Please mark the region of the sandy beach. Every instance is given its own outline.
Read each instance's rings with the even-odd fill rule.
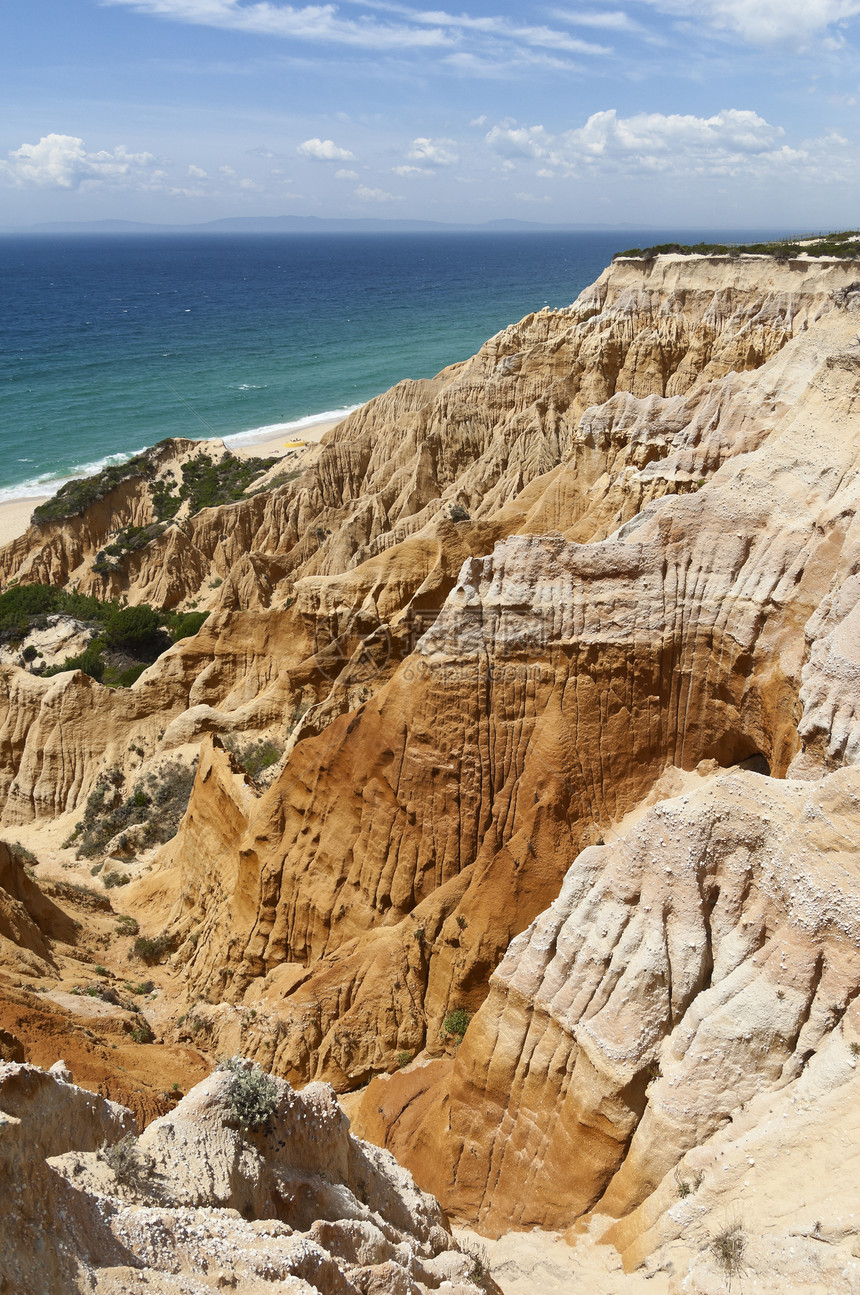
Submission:
[[[44,502],[44,498],[35,498],[31,497],[18,500],[14,500],[0,504],[0,548],[25,532],[28,527],[33,509],[39,504]]]
[[[287,429],[268,434],[260,439],[229,447],[234,453],[243,457],[271,457],[287,454],[301,448],[303,444],[317,444],[326,432],[337,425],[337,419],[311,424],[293,432]],[[33,510],[49,496],[37,498],[32,497],[0,503],[0,548],[27,531]]]

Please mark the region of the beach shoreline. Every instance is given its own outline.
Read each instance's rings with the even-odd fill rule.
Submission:
[[[337,425],[341,418],[324,418],[300,427],[290,424],[277,429],[271,428],[262,430],[258,439],[251,439],[253,433],[241,434],[250,437],[239,444],[229,443],[233,438],[211,438],[223,441],[231,452],[241,457],[279,457],[298,452],[306,445],[317,444],[325,433]],[[0,549],[25,533],[29,526],[33,510],[51,496],[44,495],[39,497],[25,496],[0,502]]]

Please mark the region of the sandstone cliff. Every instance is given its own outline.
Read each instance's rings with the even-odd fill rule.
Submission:
[[[171,933],[173,993],[193,1003],[194,1036],[214,1052],[243,1051],[296,1083],[325,1078],[343,1093],[372,1080],[356,1113],[360,1129],[391,1148],[446,1205],[495,1234],[512,1225],[606,1231],[630,1265],[673,1259],[672,1289],[719,1289],[711,1242],[748,1138],[764,1137],[751,1112],[783,1112],[801,1140],[807,1127],[789,1105],[841,1119],[853,1082],[853,1001],[860,986],[856,890],[858,521],[858,271],[856,265],[672,257],[615,263],[569,310],[534,314],[430,382],[401,384],[340,423],[290,480],[167,529],[113,576],[115,593],[177,601],[197,597],[214,611],[201,633],[171,649],[126,693],[112,693],[75,674],[39,681],[10,666],[0,669],[6,824],[74,817],[106,763],[147,770],[169,750],[201,751],[195,786],[180,832],[122,899],[146,931]],[[52,531],[0,556],[7,578],[90,579],[84,566],[108,532],[93,520],[87,548]],[[288,753],[268,790],[244,780],[221,737],[279,731]],[[755,1272],[800,1224],[796,1200],[784,1227],[756,1214]],[[826,1288],[838,1291],[855,1233],[841,1219]],[[806,1260],[771,1275],[805,1290]],[[762,1192],[775,1192],[775,1168],[757,1163]],[[175,1025],[174,1044],[190,1044],[188,1019]]]

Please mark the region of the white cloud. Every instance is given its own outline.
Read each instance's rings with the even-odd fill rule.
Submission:
[[[550,11],[551,16],[574,25],[578,25],[613,31],[641,31],[639,25],[632,20],[626,12],[620,11],[596,11],[555,9]]]
[[[256,34],[377,49],[425,48],[450,44],[453,36],[436,26],[388,24],[364,16],[358,21],[341,16],[336,5],[330,3],[297,7],[260,0],[255,3],[243,3],[239,0],[100,0],[103,4],[128,7],[140,13],[182,22]]]
[[[518,200],[530,203],[547,203],[551,201],[551,199],[547,194],[539,197],[527,192],[519,192],[514,195],[517,200]]]
[[[360,177],[355,170],[340,168],[335,173],[335,178],[341,180],[355,181]]]
[[[343,4],[327,3],[298,6],[267,0],[101,0],[101,4],[127,7],[139,13],[169,20],[253,34],[378,51],[415,51],[422,54],[461,48],[466,41],[481,49],[505,46],[519,54],[525,49],[548,49],[598,57],[613,52],[607,47],[580,39],[571,33],[539,23],[518,22],[502,15],[453,14],[443,10],[418,10],[392,0],[350,0],[362,9],[391,15],[391,20],[378,18],[365,11],[357,19],[344,15]]]
[[[297,151],[300,155],[315,160],[328,162],[339,161],[349,161],[354,160],[354,154],[348,150],[337,146],[331,139],[311,138],[298,146]]]
[[[457,153],[453,151],[455,141],[448,139],[434,141],[426,137],[415,138],[406,156],[411,160],[430,164],[434,166],[447,166],[456,165],[459,160]]]
[[[219,172],[227,177],[231,177],[236,175],[236,171],[230,166],[226,164],[219,167]]]
[[[848,159],[845,143],[836,136],[795,148],[784,142],[785,131],[750,110],[728,109],[706,118],[689,115],[645,113],[621,119],[613,109],[592,114],[583,127],[552,136],[541,125],[529,127],[506,123],[493,128],[484,138],[491,149],[508,160],[514,157],[539,160],[568,174],[651,173],[722,176],[763,175],[771,171],[802,168],[832,169]]]
[[[392,173],[405,178],[426,177],[435,175],[435,171],[431,168],[419,167],[411,165],[402,165],[392,168]]]
[[[107,184],[139,186],[163,179],[163,173],[152,170],[155,160],[150,153],[130,153],[124,145],[118,145],[112,151],[86,152],[82,138],[50,133],[34,144],[24,144],[8,153],[8,160],[0,160],[0,175],[4,175],[19,188],[30,185],[46,188],[77,189],[85,185]]]
[[[188,168],[188,175],[193,178],[200,179],[206,179],[208,176],[206,171],[192,164]]]
[[[518,157],[543,158],[548,156],[551,138],[542,125],[527,127],[503,124],[492,128],[486,136],[486,142],[492,150],[507,158]]]
[[[475,127],[481,127],[486,123],[487,119],[486,113],[470,120],[469,125]]]
[[[836,24],[846,22],[860,15],[860,0],[646,0],[663,12],[685,17],[697,22],[709,19],[714,26],[735,32],[748,42],[760,45],[784,43],[799,45],[816,33]]]
[[[375,188],[370,188],[364,185],[359,185],[354,191],[355,196],[361,200],[367,202],[373,202],[382,203],[394,201],[401,201],[401,198],[381,189]]]

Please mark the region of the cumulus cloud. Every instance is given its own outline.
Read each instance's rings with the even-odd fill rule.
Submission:
[[[191,163],[188,168],[188,175],[193,178],[200,179],[204,179],[208,178],[206,171]]]
[[[406,164],[392,168],[392,173],[405,178],[425,177],[434,175],[436,173],[430,168],[420,167]]]
[[[24,144],[8,153],[7,160],[0,160],[0,173],[18,187],[31,185],[46,188],[77,189],[85,185],[105,184],[136,185],[163,178],[163,173],[154,171],[155,158],[150,153],[130,153],[124,145],[118,145],[112,151],[86,152],[83,139],[68,135],[50,134],[42,137],[37,144]]]
[[[485,138],[490,148],[510,162],[511,157],[534,159],[564,170],[566,174],[647,172],[736,176],[822,164],[830,168],[846,144],[835,136],[796,149],[785,142],[785,131],[750,110],[726,109],[708,118],[676,114],[643,113],[622,119],[614,109],[593,114],[582,127],[553,136],[540,125],[529,127],[507,123],[493,128]]]
[[[353,181],[358,179],[360,175],[355,171],[350,169],[340,168],[335,173],[335,178],[341,180]]]
[[[378,188],[371,188],[364,185],[359,185],[354,191],[355,196],[365,202],[370,202],[383,203],[402,200],[401,198],[388,192]]]
[[[449,166],[458,164],[459,158],[454,150],[455,141],[448,139],[434,141],[425,136],[414,139],[407,155],[411,160],[434,166]]]
[[[314,160],[328,162],[355,160],[354,155],[351,151],[339,147],[330,139],[313,138],[303,142],[296,150],[300,155]]]

